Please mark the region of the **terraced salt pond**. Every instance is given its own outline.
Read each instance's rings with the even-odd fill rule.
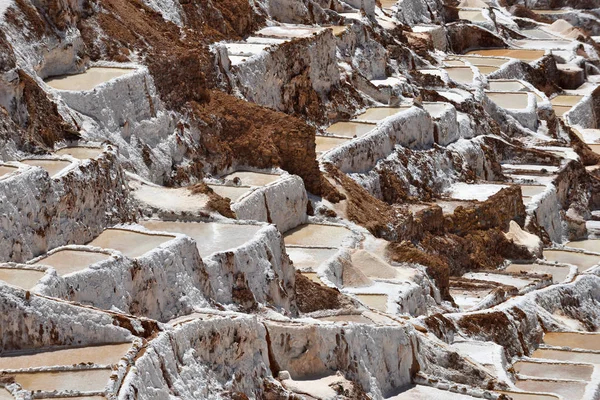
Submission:
[[[523,272],[533,274],[548,274],[552,275],[553,279],[553,283],[560,283],[565,282],[570,273],[570,268],[566,266],[554,266],[539,264],[510,264],[506,269],[507,272],[516,273],[521,273]]]
[[[449,197],[455,200],[473,200],[484,201],[504,188],[508,187],[507,185],[497,184],[470,184],[459,182],[452,185],[449,189],[447,193]]]
[[[600,364],[600,353],[581,351],[577,351],[558,349],[537,348],[532,355],[532,357],[540,359],[545,359],[561,361],[596,364]]]
[[[456,304],[461,310],[468,310],[472,308],[482,301],[482,300],[493,291],[488,288],[476,289],[452,287],[450,289],[450,293]]]
[[[487,18],[485,18],[480,10],[469,10],[459,9],[459,18],[465,20],[467,20],[471,22],[485,22]]]
[[[195,222],[177,222],[154,220],[148,220],[140,223],[145,227],[150,230],[185,234],[195,240],[200,256],[204,257],[214,253],[229,250],[241,246],[254,238],[255,234],[263,227],[259,225],[230,224]]]
[[[80,74],[59,76],[50,78],[46,80],[46,84],[58,90],[85,91],[91,90],[103,83],[125,75],[134,71],[134,69],[126,68],[93,67]]]
[[[574,364],[554,363],[542,362],[518,361],[513,366],[516,373],[531,377],[556,379],[577,380],[589,380],[593,372],[593,366],[588,364]]]
[[[5,165],[0,165],[0,178],[4,177],[4,176],[14,172],[18,170],[18,167],[16,167]]]
[[[470,279],[485,281],[516,287],[518,289],[522,289],[533,282],[531,279],[516,277],[511,275],[503,274],[499,274],[479,272],[471,272],[463,275],[463,278]]]
[[[444,69],[452,80],[458,83],[466,84],[470,84],[473,82],[474,76],[473,72],[470,67],[448,67]]]
[[[319,247],[337,248],[341,246],[343,242],[351,237],[351,231],[344,227],[340,226],[313,224],[305,224],[287,232],[284,236],[284,241],[287,246],[296,246]]]
[[[505,57],[518,59],[522,61],[529,62],[536,60],[544,56],[545,50],[514,49],[485,49],[472,51],[465,53],[468,55],[477,55],[491,57]]]
[[[241,185],[256,186],[263,186],[274,182],[280,178],[280,175],[247,171],[239,171],[223,176],[224,179],[232,180],[239,179]]]
[[[600,240],[592,239],[587,239],[589,240],[574,241],[566,243],[568,247],[576,248],[586,250],[592,252],[600,252]]]
[[[318,33],[324,30],[326,28],[305,26],[294,25],[296,26],[288,25],[283,25],[279,26],[274,26],[263,28],[255,33],[260,36],[264,36],[280,38],[301,38],[310,36],[314,33]]]
[[[372,325],[374,322],[361,314],[348,314],[344,315],[339,315],[316,318],[321,321],[340,322],[350,322],[368,324]]]
[[[558,95],[550,100],[552,105],[555,106],[567,106],[571,107],[577,104],[583,97],[584,96],[572,95]]]
[[[465,56],[460,59],[470,63],[476,66],[490,66],[499,67],[507,63],[509,60],[505,58],[493,57],[473,57]]]
[[[287,252],[296,269],[303,270],[316,270],[321,265],[336,254],[338,250],[329,248],[288,248]]]
[[[600,334],[590,333],[568,332],[546,332],[544,336],[543,340],[546,345],[558,347],[568,347],[572,349],[582,349],[587,350],[600,351]]]
[[[36,167],[39,167],[47,171],[51,178],[72,164],[71,162],[67,161],[60,160],[40,159],[27,159],[25,160],[21,160],[20,163]]]
[[[557,117],[561,117],[565,114],[571,110],[572,106],[560,106],[557,105],[553,106],[553,110],[554,110]]]
[[[345,137],[349,138],[360,137],[373,130],[376,126],[375,124],[369,123],[350,121],[341,121],[333,124],[326,129],[326,132],[332,135]],[[358,116],[357,119],[364,120],[380,120],[395,114],[402,109],[398,108],[392,108],[378,107],[369,109],[364,113]]]
[[[128,352],[132,345],[129,341],[125,343],[111,344],[106,345],[71,348],[59,348],[41,351],[33,353],[27,352],[0,357],[0,370],[15,370],[48,366],[69,366],[82,363],[92,363],[98,365],[112,365],[117,364],[122,357]]]
[[[237,201],[251,190],[251,188],[247,186],[220,185],[211,184],[207,186],[209,186],[215,193],[224,198],[229,198],[231,201],[233,203]]]
[[[335,138],[331,137],[321,136],[315,136],[316,149],[315,150],[317,154],[323,153],[339,146],[349,141],[350,139]]]
[[[564,381],[547,380],[527,379],[522,380],[517,380],[515,384],[516,387],[522,390],[530,392],[551,393],[562,396],[564,400],[578,400],[582,399],[588,382]]]
[[[408,109],[411,107],[374,107],[368,109],[363,113],[354,118],[354,121],[360,121],[367,122],[372,121],[376,122],[396,114],[397,113]],[[344,129],[349,126],[341,123],[340,123],[339,127],[344,128]],[[371,124],[371,129],[363,133],[364,134],[373,129],[375,127]],[[330,131],[331,126],[327,131],[333,134],[336,131]],[[361,131],[368,129],[367,127],[361,127]],[[341,130],[338,127],[337,131]],[[342,136],[347,136],[347,134]]]
[[[99,262],[109,259],[109,255],[102,253],[90,251],[76,250],[64,249],[66,250],[60,250],[36,262],[34,265],[40,265],[49,266],[55,269],[59,275],[63,276],[72,273],[77,272],[86,268],[90,265]]]
[[[112,370],[110,369],[91,369],[89,370],[55,371],[49,372],[14,373],[15,381],[21,385],[25,390],[32,391],[42,391],[46,392],[59,391],[59,392],[68,391],[103,392],[109,380]]]
[[[528,393],[518,392],[502,391],[498,391],[498,393],[505,394],[509,396],[514,400],[560,400],[557,396],[546,394]]]
[[[362,303],[371,308],[383,312],[388,312],[387,301],[388,303],[388,296],[384,294],[354,294]]]
[[[486,92],[487,97],[500,107],[507,109],[525,109],[528,105],[528,94],[524,92],[518,92],[514,93],[506,92]]]
[[[544,250],[543,255],[546,260],[561,263],[574,265],[578,267],[580,272],[582,272],[600,263],[600,256],[567,251],[563,250]]]
[[[0,280],[14,286],[29,290],[31,288],[36,285],[39,280],[45,275],[44,272],[34,270],[30,269],[12,268],[0,268]]]
[[[516,80],[488,80],[490,91],[496,91],[500,92],[504,91],[509,92],[513,92],[525,90],[528,88],[520,82]]]
[[[81,160],[89,159],[93,159],[99,156],[103,151],[103,149],[98,147],[67,147],[56,151],[55,154],[58,155],[68,155]]]
[[[428,103],[423,103],[423,108],[434,118],[439,118],[445,113],[452,107],[450,104],[441,102],[426,102]]]
[[[128,257],[139,257],[168,241],[173,239],[173,236],[148,234],[124,229],[110,228],[101,233],[98,237],[89,243],[90,246],[100,247],[119,251]]]
[[[312,281],[318,284],[322,284],[322,282],[321,280],[316,272],[301,272],[302,275],[308,278]]]

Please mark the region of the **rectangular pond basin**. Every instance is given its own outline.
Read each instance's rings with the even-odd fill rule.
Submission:
[[[362,303],[371,308],[383,312],[387,312],[387,306],[388,296],[384,294],[354,294]]]
[[[375,124],[369,123],[350,121],[341,121],[333,124],[326,129],[326,132],[332,135],[350,138],[361,137],[373,130],[376,126]],[[366,115],[371,117],[367,119],[375,120],[374,115],[380,112],[385,115],[382,119],[388,116],[395,114],[394,112],[386,116],[383,111],[376,111],[381,108],[372,108],[359,117]],[[389,108],[382,108],[385,110],[392,110]],[[374,110],[370,113],[368,112]]]
[[[538,264],[510,264],[506,269],[507,272],[515,273],[519,273],[523,272],[533,274],[548,274],[552,275],[553,279],[553,283],[564,283],[570,272],[570,268],[566,266],[553,266]]]
[[[528,88],[520,82],[516,80],[488,80],[490,91],[499,91],[497,92],[505,91],[509,92],[522,91]]]
[[[486,92],[487,97],[500,107],[507,109],[525,109],[528,105],[528,93],[524,92],[518,92],[514,93],[506,92]]]
[[[581,249],[593,252],[599,252],[600,254],[600,240],[596,239],[589,239],[585,240],[568,242],[566,245],[570,247]]]
[[[522,380],[516,380],[515,385],[518,389],[529,392],[549,393],[556,394],[563,397],[564,400],[581,400],[584,394],[587,384],[586,382],[564,381],[542,380],[537,380],[526,379]]]
[[[55,269],[58,274],[62,276],[83,270],[92,264],[106,260],[110,258],[109,255],[102,253],[90,251],[64,249],[66,250],[60,250],[36,262],[34,265],[42,265],[49,266]]]
[[[315,139],[316,147],[316,153],[319,154],[323,153],[339,146],[351,140],[350,138],[346,139],[323,136],[316,135]]]
[[[0,388],[0,400],[13,400],[15,399],[10,392],[3,388]]]
[[[75,158],[83,160],[88,159],[92,159],[98,157],[103,152],[103,148],[97,147],[67,147],[56,151],[55,154],[58,155],[69,155]]]
[[[476,55],[487,56],[506,57],[518,59],[522,61],[529,62],[536,60],[544,56],[545,52],[544,50],[515,49],[482,49],[468,52],[467,55]]]
[[[449,66],[454,66],[463,67],[467,65],[462,61],[458,59],[452,59],[448,60],[444,60],[444,63]]]
[[[430,386],[416,385],[406,389],[400,394],[387,398],[387,400],[459,400],[474,400],[477,398],[467,395],[457,393],[435,388]]]
[[[294,265],[295,268],[301,270],[310,270],[315,271],[324,263],[337,253],[337,249],[319,248],[288,248],[287,252]]]
[[[230,250],[238,247],[250,241],[262,227],[261,225],[230,224],[194,222],[175,222],[154,220],[142,221],[141,224],[150,230],[171,232],[184,234],[195,240],[201,257],[204,257],[216,252],[220,252]]]
[[[499,70],[501,68],[494,66],[477,66],[477,67],[481,74],[486,75],[490,74]]]
[[[449,189],[447,193],[452,199],[459,200],[473,200],[484,201],[504,188],[508,187],[507,185],[497,184],[468,184],[463,182],[459,182],[452,185]]]
[[[514,400],[559,400],[558,396],[552,395],[542,394],[522,392],[502,391],[496,392],[510,396]]]
[[[474,76],[472,71],[470,67],[448,67],[444,69],[452,80],[457,83],[466,84],[472,84]]]
[[[379,121],[391,116],[399,112],[404,111],[410,108],[408,105],[404,107],[374,107],[368,109],[363,113],[354,118],[355,121]],[[330,131],[328,127],[327,131],[333,134],[340,134],[334,131]],[[368,129],[367,127],[363,127],[359,129],[362,131]],[[371,125],[371,131],[375,126]],[[336,129],[337,132],[340,132],[340,129]],[[369,130],[368,130],[362,134],[366,134]],[[340,127],[345,128],[342,124]],[[348,134],[344,135],[348,137]]]
[[[280,178],[281,175],[256,172],[246,171],[237,171],[230,174],[221,177],[228,180],[233,180],[237,178],[241,185],[250,186],[263,186],[274,182]]]
[[[51,178],[52,177],[71,165],[71,162],[67,161],[58,160],[40,159],[28,159],[19,161],[21,163],[36,167],[39,167],[47,171]]]
[[[580,349],[600,351],[600,334],[592,333],[566,332],[546,332],[543,339],[544,343],[551,346],[560,347],[568,347],[574,349]]]
[[[594,255],[585,254],[560,250],[544,250],[543,255],[546,260],[561,263],[571,264],[577,266],[580,272],[586,271],[588,269],[600,263],[600,256]]]
[[[220,196],[224,198],[229,198],[233,204],[237,201],[251,190],[250,186],[238,186],[220,185],[210,184],[209,187],[216,193]]]
[[[550,100],[552,105],[555,106],[567,106],[571,107],[577,104],[584,96],[574,95],[558,95]]]
[[[284,235],[284,239],[286,246],[328,247],[329,248],[339,248],[345,240],[351,236],[351,231],[344,227],[340,226],[313,224],[305,224],[291,230]]]
[[[168,241],[173,239],[173,236],[148,234],[129,230],[121,229],[111,228],[106,230],[95,239],[88,244],[92,246],[100,247],[119,251],[128,257],[138,257],[143,255],[149,251]]]
[[[104,366],[113,365],[117,364],[122,357],[126,354],[131,347],[133,343],[124,343],[74,348],[44,349],[34,353],[30,352],[16,353],[0,357],[0,370],[12,370],[50,366],[69,366],[82,363],[91,363]]]
[[[499,67],[507,63],[509,60],[505,58],[493,57],[473,57],[465,56],[460,59],[470,63],[476,66],[488,66]]]
[[[25,390],[32,391],[42,391],[46,392],[57,391],[85,391],[100,392],[104,391],[112,371],[109,369],[94,369],[90,370],[63,371],[43,372],[21,373],[11,374],[15,376],[15,381],[20,384]]]
[[[530,38],[537,39],[558,39],[558,37],[547,32],[541,29],[525,29],[521,31],[524,35]]]
[[[256,32],[257,35],[281,38],[300,38],[312,36],[315,33],[321,32],[324,28],[317,28],[309,26],[294,25],[296,26],[288,25],[284,26],[273,26],[264,28]]]
[[[46,84],[56,89],[62,90],[79,91],[88,91],[103,83],[122,76],[132,72],[135,69],[125,68],[92,67],[80,74],[59,76],[55,77],[52,77],[46,80]]]
[[[428,103],[423,103],[423,108],[434,118],[438,118],[445,114],[452,106],[450,104],[441,102],[426,102]]]
[[[593,372],[593,365],[585,364],[571,364],[557,363],[541,362],[519,361],[513,364],[513,367],[516,373],[531,377],[544,378],[589,381]]]
[[[498,274],[482,272],[470,272],[463,275],[463,278],[479,280],[484,281],[493,282],[504,285],[512,286],[518,289],[522,289],[534,281],[531,279],[518,277],[510,275],[504,274]]]
[[[465,20],[467,20],[471,22],[485,22],[487,18],[485,18],[480,10],[471,10],[459,9],[459,18]]]
[[[600,353],[594,353],[582,351],[573,351],[558,349],[552,349],[540,348],[535,350],[531,357],[542,359],[547,359],[561,361],[577,362],[581,363],[600,364]]]
[[[479,303],[488,295],[492,292],[492,289],[473,289],[457,288],[450,287],[450,293],[453,298],[455,302],[461,310],[468,310],[470,309]]]
[[[565,114],[571,110],[572,106],[564,106],[554,105],[553,108],[557,117],[561,117]]]
[[[18,170],[18,167],[11,166],[5,165],[0,165],[0,178],[4,177],[4,176],[9,174]]]
[[[37,284],[38,281],[44,276],[44,272],[34,270],[30,269],[10,268],[0,268],[0,281],[3,281],[11,285],[28,290]]]
[[[540,185],[520,185],[522,193],[522,195],[528,197],[532,197],[542,193],[546,190],[546,186]]]

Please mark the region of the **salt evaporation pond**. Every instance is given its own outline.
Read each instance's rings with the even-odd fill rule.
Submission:
[[[459,17],[460,19],[467,20],[471,22],[485,22],[486,20],[481,11],[475,10],[469,10],[459,9]]]
[[[190,222],[176,222],[153,220],[140,222],[145,227],[150,230],[185,234],[195,240],[200,256],[204,257],[214,253],[234,249],[252,240],[255,235],[262,227],[261,225],[227,224],[218,223]]]
[[[572,106],[560,106],[556,105],[552,107],[555,112],[556,116],[561,117],[565,114],[571,110]]]
[[[524,35],[525,35],[530,38],[537,39],[559,39],[558,37],[547,32],[541,29],[525,29],[521,31]]]
[[[558,95],[550,100],[552,105],[555,106],[569,106],[571,107],[577,104],[583,97],[584,96],[574,95]]]
[[[423,107],[432,117],[437,118],[441,117],[446,111],[452,107],[451,105],[446,103],[440,102],[429,102],[427,103],[423,103]]]
[[[351,236],[351,231],[344,227],[331,225],[309,224],[305,224],[291,230],[284,235],[284,241],[286,245],[297,246],[307,246],[337,248],[341,246],[343,242]]]
[[[173,239],[173,236],[161,235],[156,235],[122,229],[110,228],[101,233],[98,237],[89,243],[90,246],[100,247],[119,251],[128,257],[139,257],[168,241]]]
[[[66,75],[49,78],[45,83],[56,89],[62,90],[79,91],[88,91],[103,83],[122,76],[132,72],[135,69],[126,68],[94,67],[91,67],[82,73],[73,75]]]
[[[229,198],[233,204],[237,201],[250,191],[252,189],[249,187],[240,186],[218,185],[211,184],[207,186],[209,186],[215,193],[224,198]]]
[[[568,242],[565,246],[586,250],[592,252],[599,252],[600,254],[600,240],[596,239],[589,239],[585,240]]]
[[[513,400],[560,400],[557,396],[545,394],[529,393],[518,392],[502,391],[498,391],[497,393],[509,395]]]
[[[39,280],[44,276],[44,272],[34,270],[30,269],[12,268],[0,268],[0,281],[3,281],[11,285],[25,289],[29,289],[36,285]]]
[[[316,146],[316,150],[315,150],[317,154],[326,152],[343,144],[349,141],[351,139],[346,139],[330,137],[322,136],[316,136],[315,139]]]
[[[0,178],[6,175],[16,171],[18,170],[18,167],[9,166],[5,165],[0,165]]]
[[[333,124],[326,129],[326,132],[332,135],[346,137],[350,138],[362,136],[373,130],[376,126],[375,124],[350,121],[344,121],[342,122],[338,122]],[[356,118],[362,118],[370,120],[382,119],[387,117],[396,113],[397,111],[386,114],[387,111],[382,110],[393,110],[390,108],[371,108],[365,113]],[[386,115],[380,119],[375,117],[379,115]]]
[[[590,333],[568,332],[546,332],[543,339],[545,344],[557,347],[565,347],[589,350],[600,351],[600,334]]]
[[[12,370],[50,366],[70,366],[76,364],[87,363],[91,363],[104,366],[117,364],[122,357],[126,354],[131,347],[133,343],[128,342],[124,343],[95,346],[72,348],[46,349],[32,354],[28,351],[23,354],[14,354],[0,357],[0,370]]]
[[[6,390],[7,389],[2,388],[0,388],[0,400],[12,400],[16,399],[12,396],[13,395]]]
[[[408,389],[397,395],[385,399],[390,400],[431,400],[435,399],[444,400],[475,400],[475,397],[439,389],[428,386],[417,385]]]
[[[92,264],[106,260],[111,257],[109,255],[102,253],[90,251],[64,249],[66,250],[60,250],[36,262],[34,265],[43,265],[53,267],[57,272],[61,276],[80,271]]]
[[[508,187],[507,185],[495,184],[468,184],[463,182],[459,182],[452,185],[448,190],[448,194],[452,199],[459,200],[473,200],[484,201],[504,188]]]
[[[450,287],[450,293],[454,301],[461,310],[468,310],[472,308],[478,304],[488,295],[492,292],[492,289],[478,289],[456,288]]]
[[[313,282],[318,284],[322,284],[322,282],[320,278],[318,276],[316,272],[301,272],[302,275],[309,279]]]
[[[510,264],[506,269],[507,272],[516,273],[527,272],[525,273],[544,274],[548,274],[552,275],[553,279],[553,283],[560,283],[564,282],[567,278],[570,272],[570,268],[566,266],[553,266],[538,264]]]
[[[361,302],[369,307],[379,311],[386,312],[388,311],[387,303],[388,301],[388,296],[384,294],[354,294]]]
[[[476,66],[479,70],[481,74],[486,75],[490,74],[499,70],[500,69],[499,67],[491,66]]]
[[[316,270],[321,265],[336,254],[338,250],[337,249],[317,248],[289,248],[287,251],[288,255],[292,261],[296,269],[303,270]]]
[[[567,364],[543,362],[517,361],[513,366],[516,373],[531,377],[558,379],[575,380],[589,380],[593,372],[593,365],[575,364]]]
[[[50,176],[51,177],[57,174],[72,164],[68,161],[45,159],[26,159],[19,162],[21,163],[36,167],[39,167],[47,171]]]
[[[324,28],[317,28],[308,26],[292,25],[284,25],[280,26],[273,26],[264,28],[256,32],[257,35],[286,38],[299,38],[308,37],[313,35],[313,33],[318,33],[324,30]]]
[[[573,351],[558,349],[552,349],[540,348],[535,350],[531,357],[542,359],[547,359],[561,361],[567,361],[572,362],[596,364],[600,364],[600,353],[580,351]]]
[[[247,171],[238,171],[233,173],[223,176],[224,179],[233,180],[236,178],[240,179],[241,185],[258,186],[263,186],[274,182],[280,178],[280,175]]]
[[[546,186],[540,185],[520,185],[523,197],[532,197],[542,193],[546,190]]]
[[[505,58],[491,57],[472,57],[466,56],[461,58],[461,60],[464,60],[476,66],[490,66],[499,67],[507,63],[509,60]]]
[[[586,388],[587,384],[586,382],[563,381],[543,380],[523,379],[525,380],[517,380],[515,384],[516,387],[522,390],[530,392],[553,393],[562,396],[564,400],[581,400]]]
[[[487,97],[500,107],[507,109],[525,109],[528,105],[528,93],[524,92],[513,93],[505,92],[486,92]]]
[[[563,250],[544,250],[543,254],[546,260],[555,262],[575,265],[579,267],[580,273],[600,263],[600,256],[567,251]]]
[[[467,279],[471,279],[490,282],[505,285],[516,287],[518,289],[522,289],[528,285],[532,283],[532,280],[526,278],[522,278],[509,275],[501,274],[497,274],[481,272],[470,272],[463,275],[463,278]]]
[[[92,159],[98,157],[103,151],[103,149],[98,147],[67,147],[56,151],[55,154],[58,155],[69,155],[75,158],[83,160],[88,159]]]
[[[466,53],[468,55],[472,55],[505,57],[514,58],[524,61],[528,62],[536,60],[544,56],[545,51],[541,50],[517,49],[484,49],[480,50],[471,51]]]
[[[474,75],[470,67],[446,67],[448,68],[443,68],[448,74],[450,78],[454,81],[458,83],[467,84],[471,84],[473,81]]]
[[[399,112],[404,111],[411,108],[407,106],[405,107],[374,107],[368,109],[363,113],[354,118],[355,121],[379,121],[396,114]],[[327,131],[333,134],[339,134],[329,130],[331,126]],[[372,130],[375,126],[371,125]],[[366,127],[361,129],[367,129]]]
[[[93,369],[89,370],[57,371],[48,372],[14,373],[15,381],[21,385],[25,390],[32,391],[43,391],[47,392],[56,391],[76,391],[103,392],[109,380],[112,370],[110,369]]]
[[[517,91],[521,91],[527,87],[517,80],[490,80],[489,83],[490,91],[496,91],[500,92],[503,91],[512,92]]]

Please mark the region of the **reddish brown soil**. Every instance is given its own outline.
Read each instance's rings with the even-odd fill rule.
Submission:
[[[224,198],[215,193],[206,183],[202,182],[191,187],[190,190],[193,194],[199,194],[197,193],[205,194],[209,197],[209,201],[207,203],[207,207],[211,210],[213,210],[224,216],[228,218],[236,218],[235,213],[230,209],[231,203],[231,199],[227,198]]]
[[[320,310],[337,309],[348,307],[352,305],[351,300],[335,289],[320,285],[314,282],[296,270],[295,282],[296,298],[298,310],[303,313],[308,313]]]

